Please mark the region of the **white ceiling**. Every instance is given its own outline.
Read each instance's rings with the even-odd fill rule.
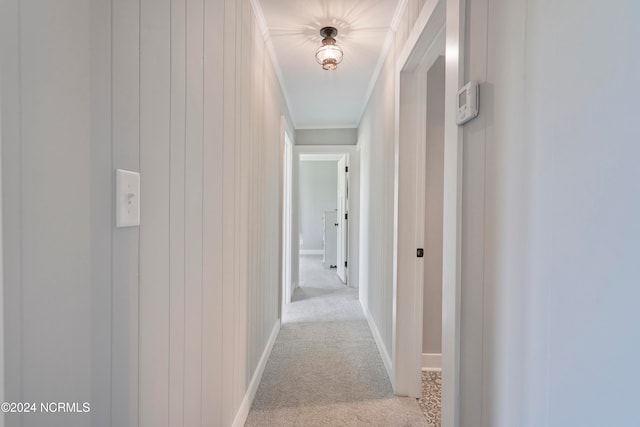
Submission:
[[[258,0],[263,13],[269,47],[276,57],[276,65],[296,128],[352,128],[357,126],[369,95],[371,82],[378,65],[399,0]],[[344,50],[344,59],[335,71],[326,71],[315,61],[314,52],[321,44],[320,28],[324,26],[334,26],[338,29],[337,42]]]

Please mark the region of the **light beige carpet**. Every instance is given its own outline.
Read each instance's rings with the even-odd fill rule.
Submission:
[[[398,397],[394,395],[384,367],[358,300],[357,291],[346,287],[334,280],[335,269],[323,272],[318,267],[321,257],[310,257],[302,262],[302,282],[307,285],[297,289],[292,303],[287,306],[283,316],[287,323],[283,324],[267,365],[245,426],[426,426],[425,419],[416,399]]]

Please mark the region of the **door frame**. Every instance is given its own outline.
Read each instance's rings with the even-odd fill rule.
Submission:
[[[292,214],[292,170],[293,148],[293,141],[289,134],[284,117],[281,117],[281,138],[283,142],[282,161],[283,159],[282,200],[281,206],[282,212],[282,232],[281,236],[282,242],[282,258],[281,267],[282,271],[281,302],[281,306],[290,302],[293,291],[291,268]]]
[[[416,248],[424,247],[424,207],[425,145],[424,124],[426,97],[426,65],[435,60],[444,46],[446,66],[445,77],[445,123],[444,160],[442,305],[442,427],[458,427],[459,420],[460,288],[460,262],[462,171],[462,131],[455,122],[456,93],[462,82],[463,74],[463,40],[465,0],[427,0],[396,62],[395,81],[395,158],[393,290],[394,294],[392,325],[392,382],[396,394],[419,397],[421,393],[422,314],[423,258],[416,258]]]
[[[355,145],[293,145],[292,175],[293,180],[292,191],[292,215],[291,250],[291,274],[293,289],[299,286],[299,259],[300,253],[298,235],[299,237],[299,179],[300,155],[305,154],[346,154],[349,168],[349,174],[356,177],[359,173],[359,162],[357,158],[359,154]],[[347,286],[358,287],[357,279],[352,279],[358,276],[351,273],[357,268],[358,252],[358,239],[348,237],[347,259],[354,261],[348,265],[347,276]],[[350,180],[350,191],[347,209],[350,213],[349,222],[350,220],[349,233],[353,234],[358,226],[358,217],[352,213],[359,211],[356,206],[359,202],[357,191],[352,184],[354,180]]]
[[[337,196],[337,209],[338,215],[337,222],[339,225],[338,237],[337,241],[340,248],[337,252],[337,275],[343,283],[348,284],[348,267],[347,263],[349,258],[348,255],[348,233],[349,229],[348,216],[349,209],[348,190],[348,172],[349,158],[347,154],[343,154],[338,161],[337,166],[338,181]],[[344,206],[340,207],[340,198],[341,190],[344,194]],[[342,167],[347,167],[346,171],[341,169],[341,162],[344,160]],[[341,183],[343,184],[341,189]],[[341,272],[343,277],[341,277]]]
[[[5,351],[4,348],[4,268],[4,252],[3,211],[2,156],[2,90],[0,86],[0,402],[4,402],[5,392],[4,358]],[[5,423],[5,415],[4,412],[0,414],[0,427],[4,427]]]

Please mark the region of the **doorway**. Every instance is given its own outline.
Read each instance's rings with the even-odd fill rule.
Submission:
[[[348,234],[348,155],[343,153],[337,163],[337,219],[336,223],[337,231],[337,262],[336,267],[338,276],[343,283],[347,284],[348,264],[347,256]]]
[[[281,306],[290,302],[293,291],[292,277],[291,272],[291,255],[292,251],[291,244],[292,222],[292,174],[293,144],[288,132],[285,129],[283,117],[282,122],[282,131],[284,134],[283,167],[283,182],[282,223],[282,246],[283,250],[282,257],[282,293]]]
[[[441,394],[442,324],[442,260],[443,226],[444,119],[445,113],[445,57],[440,55],[421,78],[426,81],[426,96],[425,156],[424,191],[424,234],[423,287],[423,311],[421,368],[422,398],[427,409],[425,413],[428,423],[440,425],[440,409],[432,402],[437,402]]]
[[[298,204],[297,213],[298,217],[299,269],[299,286],[312,286],[318,282],[344,285],[348,284],[348,169],[348,153],[301,153],[299,157],[297,186]]]
[[[299,225],[298,236],[300,248],[299,255],[299,287],[316,288],[323,286],[340,287],[345,285],[344,274],[344,265],[340,263],[342,244],[340,213],[339,184],[344,181],[344,173],[339,170],[339,163],[344,163],[346,155],[340,154],[329,153],[325,154],[301,154],[299,163],[298,188],[298,211]]]
[[[457,89],[461,86],[462,78],[464,0],[442,0],[426,3],[396,63],[396,126],[397,132],[395,144],[397,164],[395,180],[396,195],[394,237],[394,296],[392,361],[393,383],[396,394],[419,397],[421,393],[421,377],[424,336],[424,310],[429,308],[425,302],[425,260],[418,249],[424,250],[427,239],[441,250],[441,260],[434,258],[431,263],[440,265],[441,277],[426,277],[441,286],[441,361],[442,367],[441,422],[443,427],[452,427],[458,424],[458,414],[460,294],[460,231],[461,163],[462,131],[456,124],[454,115]],[[425,187],[427,172],[427,129],[425,122],[429,92],[427,72],[444,55],[444,103],[442,157],[438,162],[442,166],[441,179],[441,223],[436,226],[442,233],[441,244],[431,235],[427,236],[427,191]]]
[[[290,164],[285,157],[285,185],[289,176],[291,180],[289,197],[285,194],[285,200],[290,198],[291,202],[282,218],[290,218],[290,231],[283,246],[290,249],[283,251],[283,268],[288,268],[283,273],[283,278],[289,278],[290,288],[285,287],[287,280],[283,280],[283,304],[291,303],[298,289],[311,279],[304,277],[305,273],[326,275],[332,282],[344,287],[357,288],[358,232],[357,214],[358,194],[358,154],[355,146],[327,145],[320,146],[310,145],[293,145]],[[315,180],[316,189],[305,188],[308,182]]]

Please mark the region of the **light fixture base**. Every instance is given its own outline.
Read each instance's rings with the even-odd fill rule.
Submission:
[[[337,29],[334,27],[327,26],[329,27],[322,27],[320,31],[320,35],[325,38],[330,37],[335,37],[338,33]]]

